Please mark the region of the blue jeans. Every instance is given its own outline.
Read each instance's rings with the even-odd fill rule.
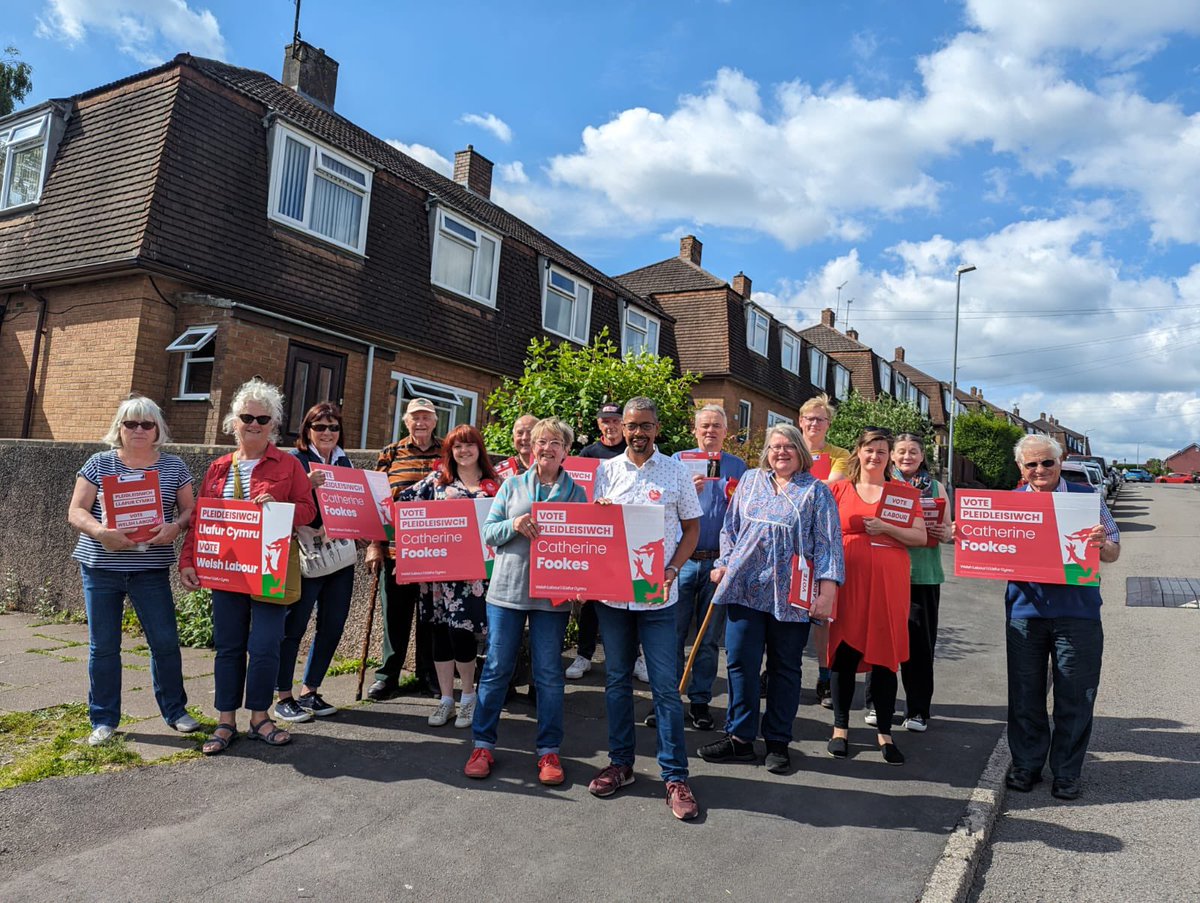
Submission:
[[[350,609],[355,568],[351,566],[325,576],[301,579],[301,597],[292,605],[287,607],[276,689],[280,692],[291,692],[294,679],[294,672],[300,643],[315,605],[316,608],[316,627],[302,682],[314,691],[319,688],[339,644]]]
[[[1009,619],[1006,626],[1008,678],[1008,740],[1014,766],[1040,775],[1048,753],[1051,772],[1057,780],[1074,780],[1079,778],[1092,729],[1094,704],[1100,676],[1103,648],[1103,632],[1100,620],[1068,618]],[[1053,731],[1047,717],[1046,698],[1047,660],[1053,666]]]
[[[89,631],[89,715],[92,726],[117,728],[121,715],[120,708],[122,679],[121,648],[124,599],[128,597],[139,619],[151,652],[150,668],[154,694],[163,719],[170,725],[184,715],[187,700],[184,688],[176,619],[168,567],[126,572],[80,565]]]
[[[768,673],[766,711],[762,719],[762,735],[765,740],[790,743],[793,738],[793,726],[800,700],[802,654],[808,639],[810,624],[806,622],[780,622],[769,612],[758,611],[739,604],[727,605],[726,648],[730,700],[725,730],[742,741],[753,742],[759,733],[760,692],[760,671],[765,649]]]
[[[528,619],[532,678],[535,687],[538,727],[536,743],[538,756],[559,752],[564,734],[563,721],[564,674],[561,662],[562,647],[570,614],[569,606],[561,611],[521,610],[488,604],[488,650],[480,680],[472,727],[475,748],[494,749],[501,712],[516,662],[526,622]]]
[[[213,617],[215,706],[219,712],[233,712],[242,706],[243,694],[245,707],[252,711],[266,711],[272,702],[274,685],[279,671],[280,652],[288,606],[258,601],[245,594],[212,590]]]
[[[709,580],[714,561],[698,561],[688,560],[683,566],[678,576],[678,600],[674,607],[676,611],[678,676],[682,676],[685,663],[684,651],[693,621],[698,629],[708,611],[716,586]],[[720,638],[724,635],[725,606],[717,606],[696,654],[687,691],[688,700],[694,704],[710,704],[712,697],[712,689],[718,670]]]
[[[605,641],[606,706],[608,723],[610,761],[617,766],[633,766],[636,744],[633,699],[632,672],[640,641],[649,676],[657,722],[657,757],[663,781],[686,781],[688,777],[687,752],[684,740],[683,704],[677,689],[679,674],[677,667],[676,613],[669,606],[639,611],[615,608],[601,603],[596,606],[600,629]]]

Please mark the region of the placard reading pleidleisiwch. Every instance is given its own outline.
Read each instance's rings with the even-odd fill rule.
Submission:
[[[979,491],[959,489],[957,493],[957,522],[955,544],[955,575],[959,576],[1074,585],[1098,585],[1100,581],[1099,549],[1088,542],[1091,531],[1100,521],[1100,496],[1094,493],[1006,491]]]
[[[202,498],[198,500],[197,509],[194,567],[201,585],[211,589],[284,598],[294,511],[292,503],[272,502],[260,506],[252,501]]]
[[[476,498],[395,504],[395,577],[397,583],[473,581],[490,578],[494,561],[494,551],[483,542],[482,527],[493,503],[493,498]]]
[[[530,593],[533,598],[549,598],[556,601],[581,599],[646,604],[664,604],[664,509],[657,505],[615,505],[536,503],[532,507],[532,515],[538,527],[538,534],[531,544]]]

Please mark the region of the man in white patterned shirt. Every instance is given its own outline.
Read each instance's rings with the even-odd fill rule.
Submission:
[[[625,453],[602,463],[596,474],[595,498],[602,504],[661,505],[664,509],[664,601],[659,603],[600,603],[597,608],[601,632],[605,639],[606,705],[609,730],[610,764],[600,771],[588,787],[596,797],[607,797],[634,781],[635,729],[632,674],[639,638],[647,664],[657,720],[657,757],[667,789],[667,804],[678,819],[692,819],[699,809],[689,787],[682,701],[677,690],[676,634],[674,605],[679,595],[674,581],[698,542],[702,511],[690,474],[682,464],[660,453],[655,446],[659,423],[656,404],[648,398],[636,397],[624,404],[623,431],[627,445]]]

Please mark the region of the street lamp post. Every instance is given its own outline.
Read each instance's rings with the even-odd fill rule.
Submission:
[[[964,274],[977,270],[974,265],[960,265],[956,271],[956,296],[952,369],[952,380],[950,397],[949,426],[949,440],[946,482],[947,490],[953,503],[954,479],[953,463],[954,457],[954,450],[955,414],[957,407],[957,374],[960,306],[961,296],[961,281]]]

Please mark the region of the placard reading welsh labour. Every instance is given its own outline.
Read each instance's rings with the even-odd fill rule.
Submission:
[[[934,536],[930,528],[937,526],[944,526],[946,521],[946,499],[942,497],[932,498],[921,497],[922,515],[926,525],[928,535],[926,547],[936,547],[940,541]]]
[[[506,479],[519,475],[519,460],[515,457],[510,457],[495,464],[494,467],[496,474],[502,479]]]
[[[813,464],[809,471],[812,476],[820,480],[826,480],[830,477],[832,466],[831,456],[827,453],[812,453]]]
[[[395,520],[395,577],[397,583],[470,581],[485,579],[490,573],[485,561],[481,523],[490,507],[492,499],[449,499],[437,501],[394,504]]]
[[[315,491],[326,535],[333,539],[380,541],[390,540],[393,521],[391,513],[392,498],[387,476],[385,472],[317,464],[311,464],[312,471],[326,473],[325,484]]]
[[[137,471],[123,474],[102,477],[102,499],[105,524],[108,528],[122,530],[132,528],[133,532],[126,534],[134,543],[146,543],[153,537],[155,529],[164,522],[159,478],[157,471]]]
[[[1100,496],[1092,493],[959,490],[957,501],[957,529],[955,543],[955,576],[961,576],[1075,585],[1098,585],[1100,581],[1099,549],[1088,542],[1091,529],[1100,523]]]
[[[292,503],[272,502],[260,506],[250,501],[202,498],[197,503],[195,567],[201,586],[211,589],[284,598],[294,511]]]
[[[601,505],[535,503],[531,510],[539,531],[531,547],[530,593],[533,598],[549,598],[560,604],[565,601],[584,599],[646,604],[664,604],[664,509],[657,505]]]
[[[701,476],[708,480],[715,480],[721,477],[721,452],[691,451],[680,452],[680,460],[691,474]]]
[[[600,459],[569,456],[563,461],[563,468],[571,478],[585,489],[588,503],[594,501],[595,474],[601,462]]]
[[[920,491],[905,483],[888,481],[884,485],[876,510],[875,517],[902,528],[912,527],[920,510]],[[889,536],[879,535],[872,538],[872,545],[881,545],[903,547],[901,543]]]

